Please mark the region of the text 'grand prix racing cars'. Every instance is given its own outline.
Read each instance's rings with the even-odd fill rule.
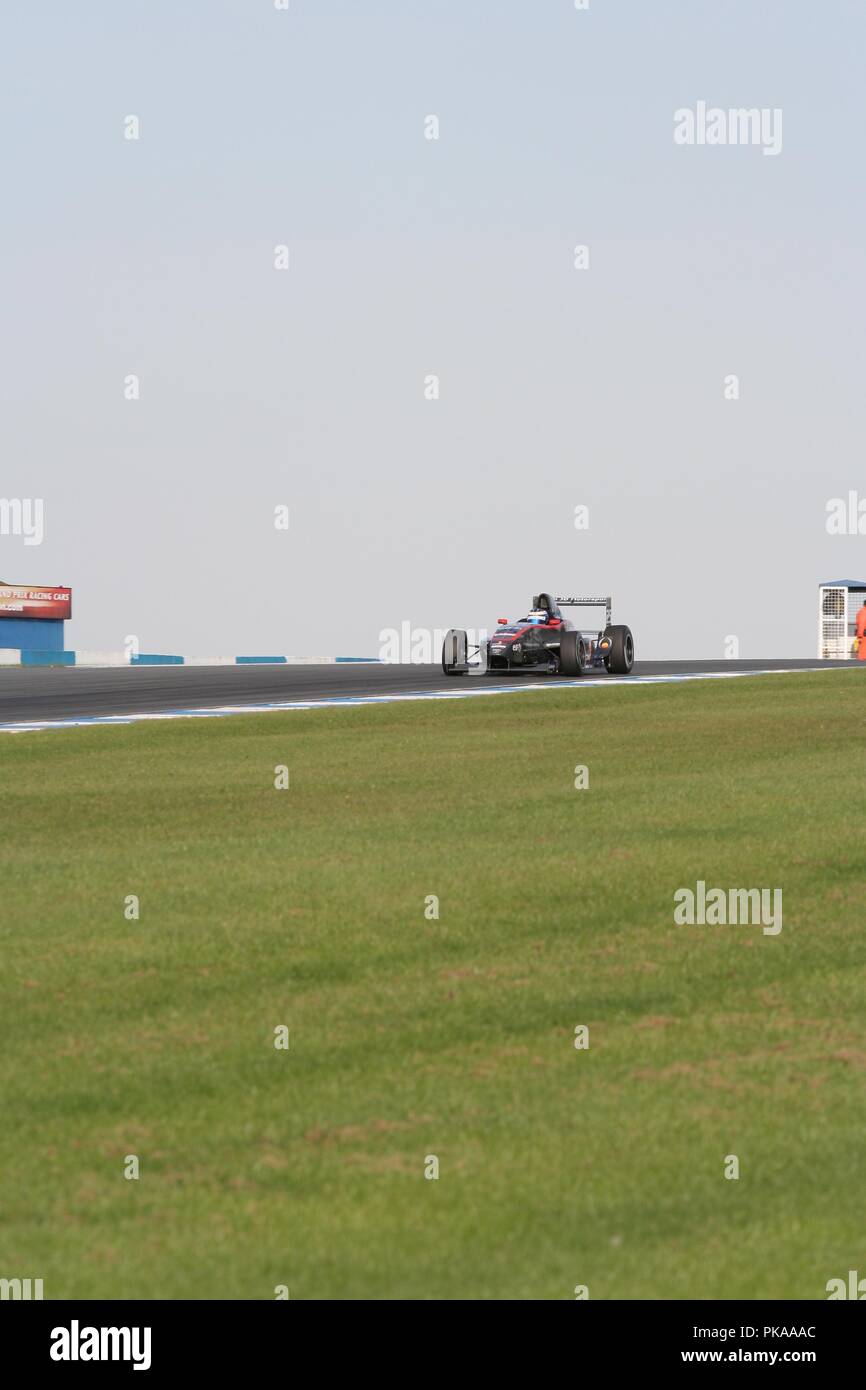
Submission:
[[[533,597],[531,613],[511,625],[504,619],[487,641],[471,649],[481,660],[470,664],[467,631],[449,629],[443,645],[442,664],[445,675],[456,676],[475,671],[482,673],[509,672],[534,668],[552,675],[579,676],[594,668],[604,668],[611,674],[628,675],[634,665],[634,644],[630,627],[612,624],[611,598],[554,597],[545,592]],[[561,607],[605,607],[605,627],[597,631],[578,630],[562,615]]]

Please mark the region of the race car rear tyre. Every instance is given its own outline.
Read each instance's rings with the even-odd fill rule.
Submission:
[[[634,642],[630,627],[623,625],[614,625],[605,629],[605,635],[611,639],[611,645],[609,653],[605,660],[605,665],[610,674],[627,675],[631,673],[634,663]]]
[[[560,665],[563,676],[581,676],[585,673],[588,659],[586,645],[582,636],[578,632],[569,631],[562,634],[560,645]]]

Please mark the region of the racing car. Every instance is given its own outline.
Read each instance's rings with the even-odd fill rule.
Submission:
[[[442,660],[443,671],[449,676],[465,675],[474,670],[487,674],[532,669],[553,675],[582,676],[589,670],[602,668],[612,674],[627,675],[632,671],[634,660],[634,640],[629,626],[612,624],[612,601],[609,596],[600,598],[558,597],[543,592],[534,596],[529,613],[512,624],[503,617],[487,642],[469,648],[466,630],[448,629],[443,645]],[[563,607],[605,607],[605,627],[599,630],[577,629],[561,611]],[[479,661],[469,663],[471,655],[478,655]]]

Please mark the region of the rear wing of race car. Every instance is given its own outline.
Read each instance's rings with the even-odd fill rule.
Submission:
[[[592,597],[556,596],[555,600],[558,606],[563,607],[604,607],[606,618],[605,626],[610,626],[612,621],[612,596]]]

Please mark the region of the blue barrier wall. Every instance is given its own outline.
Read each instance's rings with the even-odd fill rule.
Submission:
[[[0,648],[16,648],[54,652],[64,650],[64,620],[24,618],[0,618]]]

